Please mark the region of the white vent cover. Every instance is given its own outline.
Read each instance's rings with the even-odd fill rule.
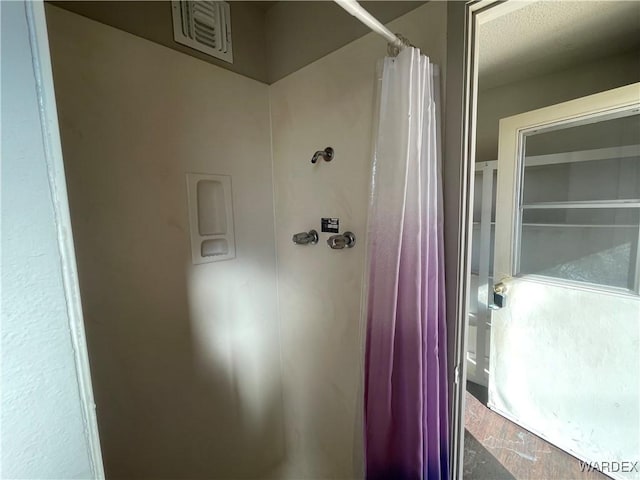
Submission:
[[[177,1],[173,0],[172,9],[174,41],[233,64],[230,11],[229,4],[223,1],[209,1],[201,0],[187,1],[183,0]]]

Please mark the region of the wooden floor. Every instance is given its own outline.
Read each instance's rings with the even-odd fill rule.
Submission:
[[[466,397],[465,419],[464,480],[605,480],[610,478],[598,472],[583,472],[577,459],[489,409],[475,397],[467,392]]]

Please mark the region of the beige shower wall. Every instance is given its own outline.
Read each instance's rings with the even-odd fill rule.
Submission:
[[[375,63],[386,54],[386,42],[371,33],[277,82],[271,87],[49,5],[47,11],[71,209],[106,474],[114,478],[362,478],[361,295],[372,137]],[[185,177],[186,172],[232,175],[237,259],[198,266],[191,265]],[[392,30],[403,33],[445,70],[447,4],[432,1],[390,23]],[[328,250],[325,233],[317,246],[293,246],[291,234],[320,227],[320,217],[340,217],[341,229],[356,233],[356,248],[343,251]],[[310,155],[327,145],[336,148],[335,161],[311,166]],[[276,252],[279,290],[276,295]]]
[[[282,478],[361,478],[362,427],[361,422],[361,295],[365,248],[365,230],[371,169],[371,156],[375,69],[376,61],[385,55],[387,43],[376,35],[368,34],[270,86],[272,125],[280,317],[287,434],[286,462],[282,468]],[[404,34],[444,69],[446,56],[446,2],[430,2],[390,23],[390,30]],[[358,242],[352,250],[330,250],[325,242],[330,234],[320,232],[320,242],[314,246],[295,246],[291,240],[292,234],[314,228],[320,231],[320,217],[339,217],[341,231],[349,230],[355,233]],[[336,152],[333,162],[309,163],[314,151],[332,146]]]
[[[81,290],[104,461],[108,478],[263,478],[284,455],[279,336],[277,309],[268,93],[266,85],[47,4],[47,16]],[[191,262],[185,175],[189,172],[232,175],[237,257],[233,260],[194,266]]]

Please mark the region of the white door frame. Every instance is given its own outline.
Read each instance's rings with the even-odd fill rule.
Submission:
[[[97,422],[82,309],[66,183],[59,128],[46,20],[43,0],[25,0],[24,5],[30,42],[34,74],[40,111],[40,121],[47,167],[55,218],[58,247],[61,255],[63,283],[72,345],[86,437],[89,449],[93,479],[105,479]]]

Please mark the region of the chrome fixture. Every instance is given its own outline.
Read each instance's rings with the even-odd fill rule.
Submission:
[[[316,151],[311,160],[312,165],[316,163],[321,156],[324,160],[328,162],[332,160],[334,156],[334,152],[333,148],[329,147],[328,147],[323,150]]]
[[[304,232],[298,233],[293,235],[292,239],[294,244],[301,245],[311,244],[313,245],[317,244],[318,240],[318,235],[317,231],[312,229],[308,232]]]
[[[328,246],[332,249],[336,249],[353,248],[356,242],[355,235],[351,232],[344,232],[343,234],[337,235],[332,236],[328,238],[327,242]]]

